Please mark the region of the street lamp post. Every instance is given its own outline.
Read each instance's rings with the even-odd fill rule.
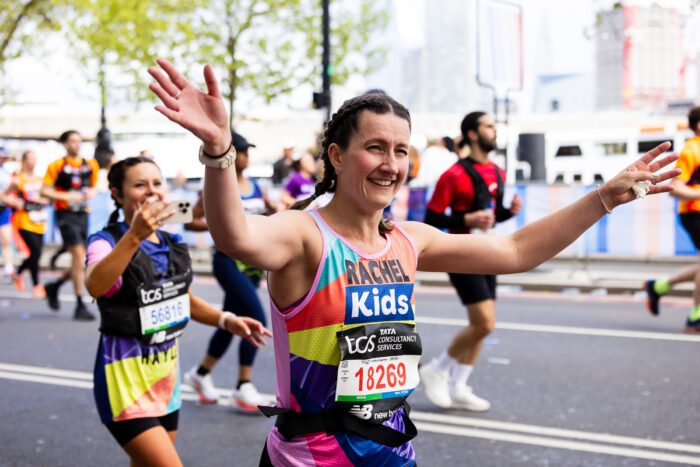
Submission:
[[[325,122],[329,121],[331,116],[331,88],[332,66],[330,62],[330,15],[329,6],[330,0],[321,0],[323,14],[322,19],[323,48],[322,59],[322,92],[313,92],[313,103],[315,108],[326,108]]]
[[[111,145],[111,133],[106,126],[106,110],[104,104],[101,109],[101,126],[96,136],[96,144],[94,156],[101,168],[107,167],[109,160],[114,153],[114,151]]]

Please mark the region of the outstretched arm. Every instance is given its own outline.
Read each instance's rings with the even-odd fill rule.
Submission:
[[[231,256],[266,270],[279,270],[296,257],[304,254],[304,243],[295,226],[300,220],[300,213],[282,213],[276,216],[247,216],[244,211],[234,168],[222,169],[206,167],[204,181],[204,206],[209,225],[209,230],[218,249]],[[215,75],[209,65],[204,66],[204,77],[208,92],[203,92],[190,82],[167,60],[160,58],[157,62],[160,67],[149,67],[149,72],[156,80],[149,88],[162,100],[156,109],[172,121],[187,129],[202,141],[204,152],[210,155],[224,154],[231,147],[231,131],[228,117]],[[275,255],[268,254],[274,249]]]
[[[679,175],[676,169],[656,176],[658,171],[677,159],[675,154],[664,157],[654,163],[653,160],[669,148],[671,143],[665,143],[655,148],[601,187],[568,206],[546,217],[524,227],[508,237],[459,235],[450,235],[420,223],[406,223],[406,227],[413,236],[419,255],[418,268],[422,270],[488,274],[500,274],[527,271],[549,259],[564,249],[607,213],[605,207],[611,209],[636,199],[631,187],[638,181],[653,181],[648,194],[655,194],[672,191],[672,186],[655,184]]]

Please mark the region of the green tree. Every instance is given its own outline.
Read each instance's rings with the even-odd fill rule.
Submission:
[[[22,54],[27,54],[39,41],[45,37],[42,33],[49,29],[59,29],[59,24],[54,18],[57,12],[58,2],[51,0],[0,0],[0,51],[0,78],[4,78],[4,69],[6,63]]]
[[[247,90],[269,102],[308,82],[320,88],[322,43],[321,30],[322,14],[320,0],[206,0],[193,14],[189,23],[195,32],[196,41],[182,55],[194,63],[209,63],[222,73],[222,92],[229,105],[231,121],[233,125],[235,101],[241,90]],[[386,53],[384,48],[370,46],[372,33],[383,31],[389,19],[384,1],[368,0],[336,0],[331,2],[331,36],[333,84],[343,84],[352,73],[368,73],[377,68]]]
[[[51,0],[31,0],[27,1],[9,0],[0,0],[0,9],[3,13],[0,22],[0,67],[9,60],[17,57],[22,53],[26,53],[27,47],[36,43],[40,36],[37,32],[42,28],[57,28],[58,24],[53,18],[55,3]]]
[[[198,5],[190,0],[72,0],[73,14],[66,19],[66,31],[73,51],[88,79],[99,86],[102,109],[106,108],[110,93],[122,90],[130,100],[138,101],[146,98],[145,65],[154,63],[156,57],[172,48],[175,41],[189,41],[191,29],[181,18]]]

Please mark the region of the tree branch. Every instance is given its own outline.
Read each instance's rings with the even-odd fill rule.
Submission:
[[[12,24],[11,27],[0,46],[0,63],[4,63],[5,53],[9,45],[11,40],[17,31],[21,23],[28,14],[31,9],[37,4],[44,0],[31,0],[26,4],[24,5]]]

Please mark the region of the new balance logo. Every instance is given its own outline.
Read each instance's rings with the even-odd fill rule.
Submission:
[[[370,420],[372,416],[373,404],[366,404],[364,405],[353,405],[350,409],[349,413],[361,419],[366,420]]]

